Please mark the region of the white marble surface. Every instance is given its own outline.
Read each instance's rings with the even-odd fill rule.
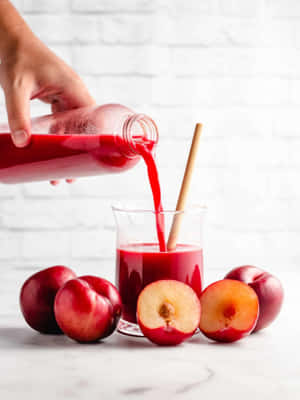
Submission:
[[[41,335],[28,328],[20,315],[16,301],[12,313],[5,313],[5,305],[15,299],[18,290],[5,292],[0,285],[1,306],[0,317],[0,400],[32,399],[55,400],[66,399],[106,399],[153,399],[158,400],[166,398],[179,399],[215,399],[229,399],[295,400],[300,398],[300,343],[299,292],[298,287],[300,282],[298,273],[284,273],[281,277],[285,285],[286,297],[283,310],[279,318],[269,329],[234,344],[219,344],[208,341],[200,334],[180,346],[172,348],[157,347],[144,339],[129,338],[116,333],[101,343],[88,345],[81,345],[63,336],[55,336]]]

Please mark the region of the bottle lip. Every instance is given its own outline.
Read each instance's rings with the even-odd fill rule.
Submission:
[[[138,156],[139,152],[136,147],[136,144],[140,142],[141,139],[143,139],[143,143],[148,143],[153,146],[151,149],[157,144],[159,135],[157,126],[153,119],[145,114],[133,114],[128,117],[124,123],[123,128],[123,137],[129,148],[131,153]],[[139,136],[135,137],[133,136],[134,132],[134,125],[137,123],[142,130],[144,136]]]

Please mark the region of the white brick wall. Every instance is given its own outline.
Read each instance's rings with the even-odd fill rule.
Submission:
[[[14,2],[38,36],[80,73],[99,104],[107,102],[120,102],[152,116],[159,125],[161,137],[157,156],[165,198],[170,202],[176,198],[195,121],[201,121],[205,124],[198,162],[191,192],[191,202],[206,203],[209,208],[206,228],[206,268],[226,269],[242,263],[253,263],[278,272],[282,269],[297,269],[300,262],[299,242],[300,238],[299,202],[300,198],[300,146],[299,123],[300,81],[300,2],[295,0],[68,0],[15,0]],[[82,272],[97,271],[110,277],[113,269],[114,245],[114,223],[110,208],[111,203],[121,198],[148,198],[150,194],[144,168],[142,164],[121,176],[80,179],[71,187],[63,183],[57,187],[42,183],[0,187],[0,262],[4,271],[8,268],[18,271],[23,280],[24,272],[52,264],[67,264]],[[36,115],[47,111],[47,106],[33,102],[32,113]],[[0,111],[4,118],[4,101],[0,96]]]

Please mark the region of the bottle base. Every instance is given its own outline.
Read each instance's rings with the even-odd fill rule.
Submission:
[[[118,332],[125,335],[129,336],[140,337],[144,337],[144,336],[139,327],[138,324],[126,321],[127,320],[120,319],[117,329]]]

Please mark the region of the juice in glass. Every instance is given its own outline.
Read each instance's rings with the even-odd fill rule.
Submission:
[[[172,279],[181,281],[191,286],[200,297],[202,287],[203,265],[203,255],[202,248],[196,246],[181,244],[177,245],[175,250],[168,252],[161,252],[157,244],[144,243],[146,244],[134,244],[117,248],[116,264],[116,283],[121,295],[123,306],[123,312],[122,316],[123,320],[136,324],[136,308],[138,296],[143,288],[152,282],[163,279]]]

